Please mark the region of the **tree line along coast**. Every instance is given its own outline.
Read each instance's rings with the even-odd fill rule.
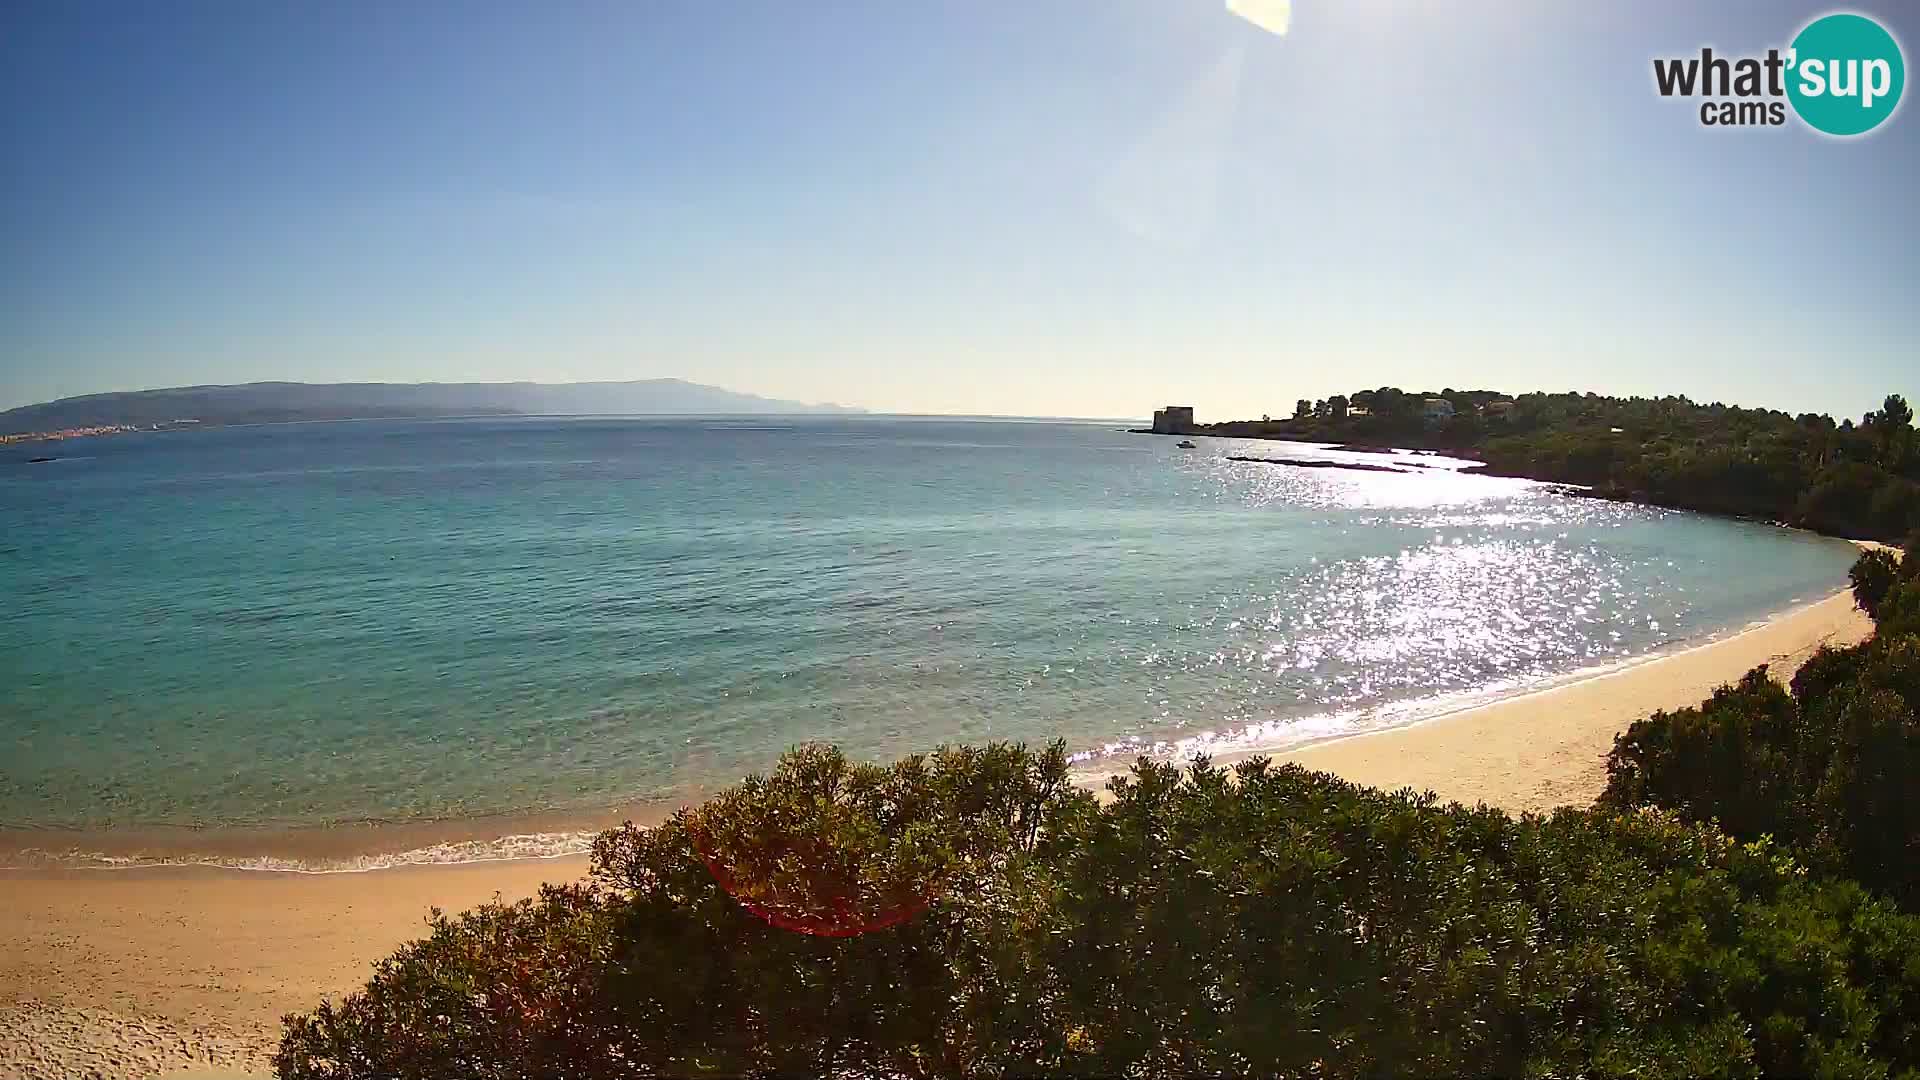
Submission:
[[[1296,403],[1292,417],[1197,423],[1188,407],[1170,407],[1157,412],[1152,433],[1335,443],[1350,449],[1393,447],[1439,451],[1480,461],[1477,471],[1581,486],[1594,495],[1659,506],[1770,521],[1848,538],[1895,541],[1920,526],[1920,445],[1907,399],[1895,393],[1859,420],[1694,402],[1686,397],[1625,398],[1573,393],[1535,393],[1512,396],[1489,390],[1420,392],[1386,387]]]

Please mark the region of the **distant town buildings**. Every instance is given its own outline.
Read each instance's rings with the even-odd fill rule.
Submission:
[[[1181,434],[1191,432],[1195,424],[1193,407],[1170,405],[1153,413],[1152,432],[1162,434]]]
[[[1490,418],[1499,418],[1503,419],[1510,418],[1516,403],[1508,398],[1486,402],[1481,408],[1482,414]]]
[[[1451,401],[1445,398],[1434,397],[1424,399],[1423,408],[1423,416],[1430,421],[1443,421],[1452,418],[1455,414],[1455,409]]]
[[[113,434],[140,429],[130,425],[104,425],[63,429],[52,431],[21,433],[0,435],[0,444],[46,440],[53,440]]]
[[[197,419],[179,419],[145,427],[127,424],[74,427],[55,430],[0,434],[0,445],[39,441],[48,441],[108,435],[147,430],[157,431],[168,430],[183,425],[196,425],[202,422]]]

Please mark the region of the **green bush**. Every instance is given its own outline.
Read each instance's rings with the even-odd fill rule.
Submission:
[[[1764,666],[1751,671],[1736,686],[1723,686],[1702,706],[1654,714],[1618,737],[1608,762],[1609,782],[1601,804],[1620,809],[1656,804],[1695,822],[1714,822],[1736,837],[1752,839],[1767,835],[1803,840],[1802,718],[1793,696],[1770,678]]]
[[[1885,599],[1877,622],[1881,633],[1892,636],[1908,636],[1920,634],[1920,579],[1909,578],[1894,585]]]
[[[993,745],[873,768],[814,747],[787,756],[776,770],[653,829],[617,828],[596,841],[591,882],[433,922],[430,936],[386,960],[365,990],[288,1021],[277,1065],[287,1080],[369,1078],[643,1077],[665,1075],[948,1077],[1051,1074],[1075,1076],[1790,1075],[1879,1076],[1920,1065],[1920,925],[1849,883],[1816,880],[1771,843],[1739,843],[1666,812],[1567,812],[1517,820],[1404,792],[1387,794],[1257,759],[1228,772],[1200,763],[1185,771],[1141,761],[1102,804],[1067,783],[1064,753]],[[880,923],[904,901],[912,916],[872,932],[839,937],[780,929],[763,917]],[[755,883],[722,889],[712,864]]]
[[[1872,618],[1879,619],[1880,611],[1888,596],[1900,579],[1901,560],[1884,551],[1869,551],[1862,554],[1849,571],[1852,592],[1857,606]]]
[[[992,1013],[996,1001],[974,975],[992,964],[977,951],[1007,933],[986,901],[1002,867],[1036,846],[1043,821],[1093,798],[1068,784],[1064,751],[998,746],[946,750],[883,767],[850,764],[832,748],[808,747],[786,755],[771,777],[757,777],[652,829],[612,829],[596,839],[588,885],[543,890],[540,898],[434,921],[430,937],[385,962],[363,992],[288,1021],[276,1068],[288,1078],[445,1078],[835,1075],[856,1071],[929,1076],[922,1053],[972,1054],[969,1040],[990,1040],[993,1028],[965,1029],[969,1014]],[[846,938],[794,932],[768,920],[817,926],[853,915],[885,924],[912,873],[915,898],[936,901],[901,924]],[[720,886],[715,869],[734,879],[737,895]]]
[[[958,748],[875,767],[816,746],[653,829],[613,829],[596,839],[589,881],[431,922],[429,935],[382,962],[364,990],[287,1020],[276,1067],[287,1080],[633,1078],[671,1075],[868,1077],[1293,1075],[1304,1076],[1920,1076],[1920,919],[1920,845],[1920,809],[1907,796],[1920,767],[1920,635],[1920,561],[1866,558],[1854,570],[1856,595],[1879,619],[1874,639],[1849,649],[1822,649],[1782,688],[1761,667],[1698,706],[1644,719],[1615,741],[1607,789],[1595,810],[1516,819],[1407,792],[1384,793],[1256,758],[1228,773],[1201,761],[1184,772],[1143,760],[1100,801],[1070,784],[1063,746]],[[1887,435],[1887,455],[1911,454],[1907,443]]]
[[[1697,707],[1653,715],[1618,737],[1608,762],[1609,784],[1600,802],[1611,809],[1659,806],[1697,823],[1714,823],[1743,841],[1771,837],[1793,846],[1816,868],[1855,879],[1920,911],[1920,810],[1908,798],[1908,787],[1920,768],[1920,578],[1920,558],[1895,562],[1880,552],[1864,553],[1852,570],[1856,601],[1879,621],[1873,639],[1848,649],[1822,648],[1795,676],[1790,692],[1771,681],[1763,666]]]

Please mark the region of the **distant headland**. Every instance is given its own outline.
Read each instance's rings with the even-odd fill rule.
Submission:
[[[1139,433],[1285,440],[1326,444],[1348,452],[1398,448],[1440,451],[1482,463],[1473,471],[1577,485],[1600,497],[1775,522],[1854,539],[1896,540],[1920,528],[1920,440],[1907,399],[1894,393],[1858,420],[1695,402],[1683,396],[1618,398],[1589,393],[1505,393],[1489,390],[1408,391],[1384,387],[1316,400],[1298,399],[1291,417],[1200,423],[1191,406],[1171,405],[1155,411],[1152,426]]]
[[[856,414],[864,409],[770,398],[669,378],[634,381],[547,384],[537,383],[378,383],[316,384],[281,382],[194,386],[77,396],[0,412],[0,442],[110,434],[192,424],[207,426],[354,419],[386,419],[500,415]]]

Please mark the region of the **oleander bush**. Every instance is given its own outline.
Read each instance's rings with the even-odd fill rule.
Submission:
[[[1438,1075],[1879,1076],[1920,1067],[1920,924],[1852,882],[1817,878],[1774,841],[1741,842],[1666,810],[1571,811],[1516,819],[1253,759],[1229,772],[1201,761],[1184,770],[1142,761],[1100,801],[1069,783],[1063,750],[998,746],[944,751],[879,769],[814,746],[789,754],[774,771],[652,829],[616,828],[597,839],[588,882],[434,921],[427,936],[383,962],[365,990],[287,1021],[277,1069],[286,1079],[724,1076],[1433,1076]]]

